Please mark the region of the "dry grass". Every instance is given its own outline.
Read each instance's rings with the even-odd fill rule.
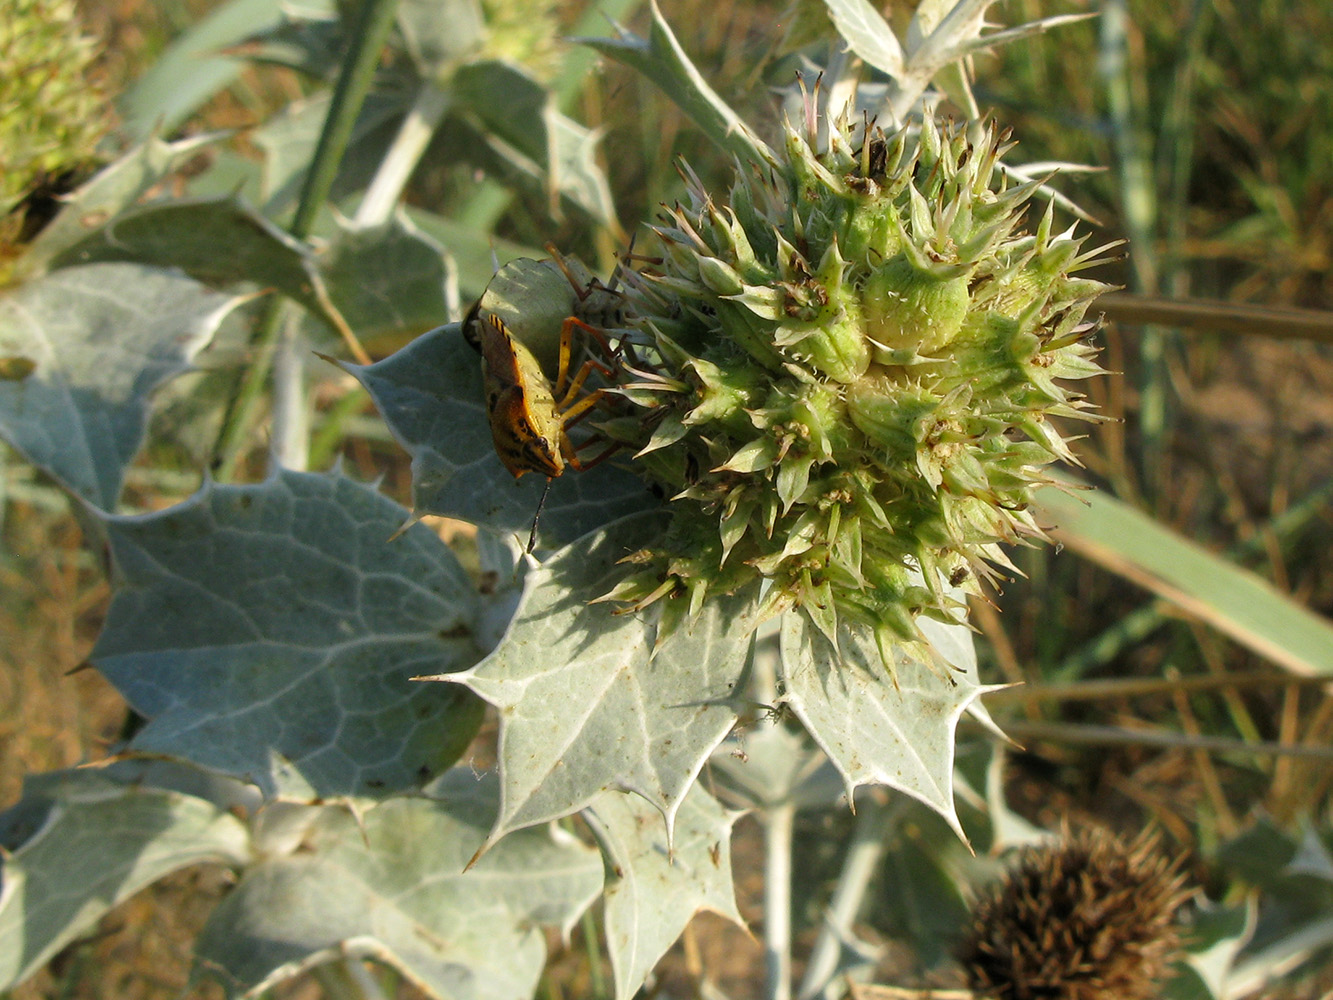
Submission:
[[[4,515],[4,555],[0,563],[0,662],[0,799],[10,803],[19,796],[22,775],[77,765],[103,756],[126,716],[123,700],[96,671],[78,669],[90,652],[109,596],[109,586],[83,545],[82,532],[69,516],[57,516],[11,501]]]
[[[24,776],[102,760],[127,719],[124,700],[94,669],[79,669],[91,650],[110,596],[104,575],[85,547],[83,534],[71,516],[12,501],[6,507],[0,563],[0,802],[6,806],[18,799]],[[190,965],[189,945],[220,891],[218,871],[185,871],[159,883],[109,914],[95,931],[60,954],[47,969],[12,992],[15,1000],[54,996],[125,1000],[159,1000],[179,996],[187,981]]]

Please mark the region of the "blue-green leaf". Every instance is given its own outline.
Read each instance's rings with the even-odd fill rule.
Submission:
[[[0,816],[0,844],[4,849],[0,873],[0,990],[7,990],[43,965],[75,937],[93,927],[109,909],[165,875],[192,864],[213,860],[239,866],[250,858],[249,835],[243,823],[220,805],[178,792],[118,781],[93,770],[54,772],[26,780],[22,801]]]
[[[526,246],[497,237],[489,237],[451,218],[408,205],[404,211],[411,223],[440,244],[454,259],[457,265],[460,291],[465,300],[475,300],[481,296],[498,267],[518,258],[539,258],[545,255],[540,248]]]
[[[0,357],[9,361],[15,377],[0,378],[0,433],[30,461],[98,508],[115,509],[125,469],[142,445],[152,390],[185,370],[239,299],[215,292],[177,271],[135,264],[99,264],[60,270],[0,294]]]
[[[344,324],[328,296],[310,248],[278,228],[234,196],[213,198],[168,200],[130,209],[54,257],[50,265],[55,268],[110,262],[136,262],[179,268],[205,284],[225,286],[246,281],[261,288],[275,288],[323,318],[336,330]]]
[[[321,809],[300,838],[300,850],[253,865],[212,915],[197,944],[196,954],[203,965],[221,973],[229,990],[252,997],[312,965],[341,958],[370,958],[393,966],[433,996],[458,1000],[511,1000],[532,996],[545,961],[545,936],[540,925],[553,925],[567,932],[601,889],[604,865],[596,850],[547,830],[524,831],[508,838],[468,871],[463,870],[482,841],[495,807],[495,783],[465,767],[446,774],[422,796],[390,799],[359,815],[338,807]]]
[[[736,721],[733,699],[742,675],[757,604],[755,588],[736,596],[710,598],[696,620],[679,623],[665,638],[658,636],[660,604],[640,613],[619,613],[611,604],[587,602],[608,592],[624,571],[619,560],[659,536],[663,522],[661,515],[640,515],[622,520],[564,548],[527,576],[524,595],[508,633],[491,655],[468,671],[435,679],[463,684],[498,708],[500,715],[499,764],[502,784],[501,809],[487,844],[493,844],[508,832],[577,811],[610,787],[636,792],[666,817],[668,831],[680,805],[707,758]]]
[[[389,222],[365,228],[343,220],[315,262],[332,301],[359,339],[368,342],[380,336],[415,336],[439,324],[447,318],[448,304],[445,293],[449,263],[447,252],[433,239],[420,231],[403,214],[397,214]]]
[[[638,797],[612,791],[601,794],[585,812],[615,877],[604,892],[607,947],[613,967],[617,1000],[631,1000],[659,960],[699,910],[709,910],[745,926],[736,906],[730,859],[731,827],[741,813],[729,812],[697,784],[687,794],[676,818],[674,839],[670,844],[654,807]]]
[[[851,50],[868,64],[895,79],[903,75],[904,55],[901,45],[882,15],[868,0],[824,0],[836,28]]]
[[[451,92],[453,99],[483,124],[482,140],[510,167],[534,177],[602,222],[612,223],[616,215],[608,181],[593,157],[598,135],[556,111],[553,94],[521,68],[505,62],[489,60],[466,64],[453,78]],[[463,149],[464,159],[475,154]]]
[[[455,760],[480,724],[478,703],[451,686],[414,684],[413,675],[465,669],[481,655],[473,636],[478,596],[452,555],[435,534],[419,524],[391,541],[407,512],[373,490],[342,476],[283,472],[254,487],[209,485],[182,504],[151,515],[105,519],[115,570],[115,596],[91,659],[148,721],[130,744],[133,750],[176,756],[257,784],[266,794],[301,800],[335,796],[377,796],[421,784]]]
[[[844,622],[838,628],[839,651],[802,613],[789,612],[783,616],[781,646],[787,702],[843,776],[849,798],[857,785],[883,783],[915,797],[941,814],[959,836],[963,836],[953,802],[953,773],[956,724],[964,711],[986,689],[977,682],[975,660],[969,656],[961,662],[944,663],[950,631],[967,634],[965,626],[946,626],[924,620],[921,627],[930,634],[941,633],[941,641],[933,643],[940,656],[929,663],[919,651],[895,648],[891,678],[868,626]]]
[[[487,34],[478,0],[398,0],[397,20],[408,52],[422,77],[441,81],[465,56],[479,47]]]
[[[82,241],[129,207],[187,158],[216,140],[217,135],[205,135],[170,143],[151,137],[133,148],[62,200],[60,212],[41,231],[28,247],[16,266],[15,277],[20,279],[40,273],[48,268],[52,259]]]
[[[654,0],[652,7],[652,25],[648,39],[644,39],[620,28],[618,38],[583,38],[578,40],[641,73],[655,84],[707,135],[720,147],[739,157],[742,161],[767,167],[776,162],[775,154],[709,85],[681,47]]]

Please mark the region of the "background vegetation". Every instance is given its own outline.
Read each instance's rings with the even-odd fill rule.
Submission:
[[[1061,176],[1055,186],[1097,218],[1108,236],[1132,239],[1130,256],[1104,278],[1143,294],[1326,311],[1300,339],[1222,309],[1224,330],[1142,325],[1127,301],[1108,305],[1105,366],[1122,374],[1090,386],[1110,421],[1093,429],[1078,450],[1092,476],[1161,521],[1250,567],[1320,614],[1333,615],[1333,531],[1328,502],[1333,484],[1333,92],[1333,11],[1324,0],[1197,0],[1175,4],[1104,2],[1102,16],[979,59],[977,100],[1021,140],[1022,161],[1078,161],[1109,169]],[[1291,905],[1265,908],[1258,938],[1280,944],[1307,907],[1327,904],[1331,882],[1307,883],[1288,864],[1308,836],[1329,840],[1333,703],[1320,682],[1281,669],[1077,554],[1034,549],[1015,556],[1024,575],[975,608],[986,680],[1028,682],[987,702],[1026,749],[1012,755],[1010,802],[1037,826],[1095,821],[1128,832],[1155,823],[1212,897],[1240,907],[1251,891]],[[0,803],[16,801],[22,776],[101,757],[125,725],[125,705],[94,671],[78,671],[100,626],[108,588],[61,496],[19,461],[2,470],[4,551],[0,558]],[[586,76],[587,50],[538,44],[532,56],[574,118],[606,132],[599,157],[607,169],[616,215],[597,224],[535,190],[515,192],[472,170],[440,168],[415,178],[409,199],[509,245],[539,247],[548,241],[604,266],[637,224],[680,193],[676,157],[720,180],[730,167],[642,77],[611,63]],[[193,929],[222,880],[203,869],[177,876],[130,901],[14,996],[169,997],[185,984]],[[782,4],[685,0],[663,5],[682,42],[713,85],[751,122],[774,122],[768,86],[799,69],[802,24]],[[173,38],[208,15],[210,3],[86,0],[80,10],[102,53],[91,71],[103,94],[118,94],[162,56]],[[331,445],[311,465],[327,464],[335,443],[355,476],[369,481],[389,468],[388,491],[407,501],[406,460],[362,403],[343,403],[349,388],[331,378],[320,399]],[[305,81],[287,69],[246,67],[234,83],[186,121],[185,132],[238,128],[232,156],[252,152],[245,130],[301,96]],[[667,989],[703,974],[733,998],[756,994],[761,955],[741,933],[710,920],[663,970]],[[169,432],[127,485],[135,509],[160,507],[194,489],[199,442]],[[801,820],[807,926],[816,926],[852,820],[820,813]],[[890,941],[929,917],[892,895],[866,915],[865,936]],[[557,957],[547,978],[551,996],[587,992],[589,955],[578,941]],[[1281,995],[1316,998],[1333,989],[1333,974],[1313,960]],[[1008,23],[1090,5],[1014,0],[1000,9]],[[542,11],[565,31],[579,30],[586,10],[570,2]],[[905,824],[896,858],[911,858],[932,830]],[[754,828],[738,827],[737,871],[754,858]],[[755,919],[755,878],[737,874],[743,914]],[[1126,40],[1124,65],[1107,65],[1108,31]],[[365,345],[377,358],[402,345],[369,337]],[[157,419],[168,427],[185,403],[171,400]],[[887,8],[894,25],[905,23],[911,3]],[[465,272],[464,294],[481,291]]]

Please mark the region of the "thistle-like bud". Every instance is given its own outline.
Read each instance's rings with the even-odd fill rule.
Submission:
[[[97,51],[93,40],[83,34],[74,0],[10,0],[0,21],[0,245],[18,237],[21,219],[3,217],[32,190],[72,172],[90,167],[95,161],[95,146],[110,126],[105,100],[88,73]]]
[[[540,79],[549,79],[559,67],[559,26],[553,5],[525,0],[482,0],[481,6],[487,29],[480,54],[484,58],[502,59],[524,67]]]
[[[729,592],[761,577],[770,581],[768,612],[800,607],[831,640],[842,617],[869,625],[883,644],[913,639],[918,615],[958,621],[963,609],[953,589],[1008,564],[997,545],[1041,536],[1027,506],[1046,464],[1073,458],[1049,418],[1087,416],[1083,400],[1059,382],[1098,374],[1082,316],[1103,285],[1075,276],[1097,257],[1069,232],[1054,234],[1049,206],[1030,233],[1020,229],[1035,184],[1009,189],[995,165],[1006,146],[995,129],[938,126],[886,135],[872,126],[854,132],[841,120],[831,123],[825,150],[789,126],[780,161],[761,171],[742,172],[726,199],[715,199],[688,170],[689,202],[669,210],[655,231],[661,255],[627,277],[626,313],[638,328],[634,372],[621,392],[643,418],[607,429],[639,452],[639,469],[671,498],[674,523],[662,545],[634,556],[641,568],[614,595],[637,606],[670,596],[695,612],[711,592]]]
[[[1180,943],[1172,916],[1189,895],[1177,865],[1157,853],[1155,839],[1143,835],[1128,845],[1105,832],[1086,832],[1060,844],[1027,849],[995,890],[976,904],[971,928],[958,954],[975,994],[999,1000],[1145,1000],[1158,995],[1156,989]]]

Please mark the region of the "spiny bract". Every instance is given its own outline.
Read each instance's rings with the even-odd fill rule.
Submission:
[[[812,115],[808,135],[786,128],[784,155],[764,168],[743,169],[725,201],[712,198],[688,170],[689,202],[669,210],[655,229],[661,255],[627,278],[627,312],[645,345],[626,355],[620,392],[639,412],[601,427],[636,451],[634,465],[671,497],[672,522],[664,540],[629,557],[639,568],[607,596],[639,608],[668,595],[668,625],[698,611],[709,595],[768,579],[767,613],[799,607],[835,645],[839,620],[871,626],[881,647],[917,638],[917,616],[961,620],[957,588],[1008,562],[997,545],[1042,535],[1028,508],[1032,486],[1045,482],[1043,466],[1072,456],[1048,417],[1088,417],[1083,399],[1058,383],[1100,373],[1085,337],[1084,311],[1105,285],[1076,275],[1096,258],[1071,231],[1055,233],[1049,206],[1032,233],[1020,228],[1036,182],[1008,189],[996,162],[1007,147],[995,128],[925,125],[888,136],[870,124],[853,132],[845,119],[831,122],[826,152],[816,153]]]

